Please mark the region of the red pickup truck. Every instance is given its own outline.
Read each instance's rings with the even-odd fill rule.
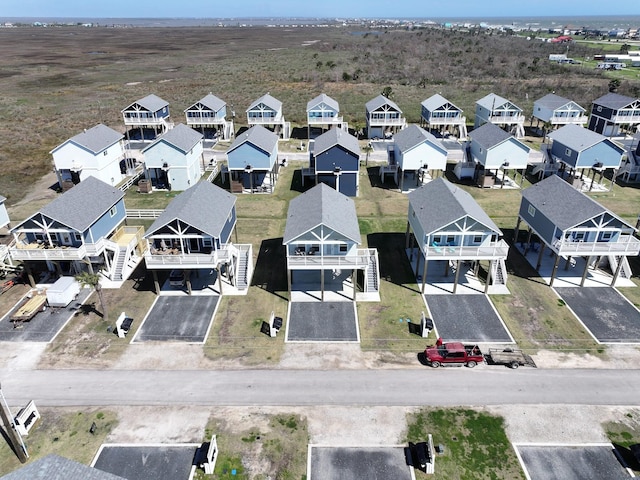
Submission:
[[[428,346],[424,352],[426,361],[433,367],[436,368],[442,365],[465,365],[470,368],[474,367],[479,363],[484,363],[484,356],[477,345],[466,345],[460,342],[455,342],[443,343],[439,340],[435,346]]]

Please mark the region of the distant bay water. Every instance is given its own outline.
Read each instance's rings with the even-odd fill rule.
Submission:
[[[182,27],[249,26],[334,25],[346,22],[350,24],[357,23],[358,19],[314,18],[76,18],[0,17],[0,23],[11,23],[32,24],[38,22],[44,24],[65,24],[84,23],[102,26],[159,27]],[[577,27],[605,30],[616,29],[640,28],[640,15],[613,15],[611,16],[576,16],[566,17],[562,16],[518,17],[467,17],[406,18],[386,19],[413,22],[433,22],[439,24],[451,23],[458,24],[484,24],[492,26],[511,26],[518,29],[543,29],[556,28],[564,26]]]

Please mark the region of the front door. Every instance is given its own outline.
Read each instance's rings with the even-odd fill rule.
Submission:
[[[200,251],[200,247],[199,242],[197,238],[190,238],[189,241],[189,246],[190,252],[198,252]]]

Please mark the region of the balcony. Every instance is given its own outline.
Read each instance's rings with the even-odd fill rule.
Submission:
[[[314,117],[308,116],[308,125],[339,125],[343,123],[343,117],[341,116],[328,115],[321,117]]]
[[[124,117],[124,121],[125,125],[139,125],[143,126],[147,125],[154,126],[159,126],[163,125],[167,120],[163,117]]]
[[[435,117],[425,118],[425,121],[430,125],[451,125],[466,124],[466,117],[462,116],[456,117]]]
[[[605,242],[600,242],[564,241],[558,240],[553,244],[553,248],[560,255],[582,256],[593,255],[616,255],[635,256],[640,254],[640,240],[631,235],[621,235],[617,241]]]
[[[280,124],[284,122],[284,120],[281,115],[274,117],[248,117],[248,124],[252,125],[261,124],[265,124],[269,125],[276,124]]]
[[[225,117],[218,117],[196,116],[186,116],[186,124],[189,126],[224,126],[227,122]]]
[[[588,117],[585,115],[578,116],[571,117],[567,116],[555,116],[550,119],[551,125],[566,125],[570,124],[583,125],[588,122]]]
[[[461,259],[476,260],[507,259],[509,247],[505,240],[500,240],[490,245],[472,246],[428,246],[423,249],[425,256],[427,260],[452,260]]]
[[[398,118],[368,118],[367,122],[369,126],[373,127],[388,126],[401,126],[406,124],[406,119],[402,117]]]
[[[525,120],[525,116],[520,114],[518,115],[491,115],[489,118],[489,122],[496,124],[512,125],[517,124],[524,124]]]
[[[616,124],[633,124],[640,123],[640,113],[632,115],[615,115],[610,121]]]
[[[9,247],[9,253],[12,259],[18,261],[36,260],[39,261],[62,261],[83,260],[87,255],[87,250],[85,244],[79,247],[61,246],[52,246],[44,242],[38,243],[32,243],[26,244],[19,241],[12,243]]]
[[[287,255],[287,261],[288,269],[309,270],[334,269],[362,269],[366,268],[372,255],[376,253],[376,249],[357,249],[355,254],[343,255],[325,255],[315,254]]]

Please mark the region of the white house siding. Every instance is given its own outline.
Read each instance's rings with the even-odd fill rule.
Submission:
[[[168,179],[172,190],[183,191],[194,185],[199,180],[201,173],[202,149],[202,144],[198,143],[191,151],[186,154],[172,146],[164,142],[160,142],[145,151],[144,156],[145,167],[147,170],[155,168],[161,170],[166,162],[168,169]]]
[[[396,157],[400,166],[403,170],[417,170],[422,168],[426,163],[428,170],[445,170],[446,168],[447,155],[431,146],[429,143],[423,143],[403,153],[399,152],[396,146]]]
[[[71,178],[69,171],[72,169],[82,168],[79,174],[80,181],[92,176],[110,185],[116,185],[125,177],[120,172],[120,162],[124,157],[124,151],[121,143],[119,142],[96,155],[88,150],[84,149],[73,143],[68,143],[62,146],[53,153],[54,165],[61,175],[61,180],[70,180]]]

